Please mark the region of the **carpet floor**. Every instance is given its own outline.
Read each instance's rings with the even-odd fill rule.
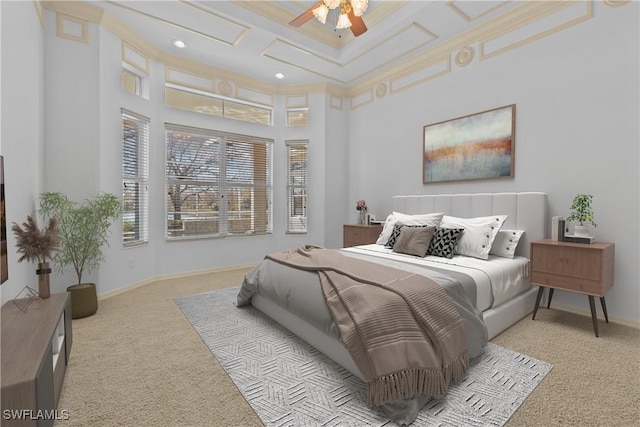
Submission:
[[[272,427],[288,426],[394,426],[383,413],[370,410],[366,405],[366,386],[364,382],[283,327],[252,307],[237,308],[234,304],[237,298],[238,288],[232,288],[177,299],[176,302],[200,336],[266,426]],[[502,426],[552,368],[549,364],[489,342],[482,355],[470,360],[470,367],[466,377],[461,381],[452,385],[445,396],[429,400],[411,425],[416,427],[439,426]]]
[[[193,276],[161,280],[100,300],[98,312],[93,316],[73,321],[73,345],[57,409],[69,411],[69,420],[56,422],[55,426],[241,426],[251,427],[263,424],[173,300],[182,297],[239,285],[249,268],[240,268]],[[534,322],[528,316],[492,340],[497,345],[551,363],[553,369],[506,423],[506,427],[521,426],[640,426],[640,330],[614,323],[607,324],[600,320],[600,338],[594,336],[590,317],[556,310],[540,309]]]

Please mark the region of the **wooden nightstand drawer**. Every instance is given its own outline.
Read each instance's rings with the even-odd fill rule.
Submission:
[[[343,247],[371,244],[376,242],[378,237],[382,230],[382,226],[378,225],[373,225],[345,224],[343,227]]]
[[[531,274],[531,282],[537,284],[547,287],[551,287],[588,294],[599,296],[604,294],[602,283],[598,281],[586,280],[582,278],[552,274],[544,272],[532,271]]]
[[[573,278],[580,278],[593,280],[597,281],[601,279],[602,265],[602,257],[600,251],[595,251],[588,248],[544,246],[535,243],[532,247],[532,259],[536,262],[531,270],[562,276],[569,276]]]

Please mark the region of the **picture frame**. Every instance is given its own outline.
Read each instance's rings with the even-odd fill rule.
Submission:
[[[423,184],[444,182],[510,178],[514,178],[515,154],[515,127],[516,105],[512,104],[485,111],[427,125],[423,129]]]

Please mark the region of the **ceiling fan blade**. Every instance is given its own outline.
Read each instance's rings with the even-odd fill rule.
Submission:
[[[313,12],[314,9],[319,6],[324,2],[320,1],[308,9],[300,15],[289,22],[289,25],[296,27],[299,27],[314,17]]]
[[[356,17],[352,9],[350,9],[348,13],[348,17],[352,24],[350,28],[354,36],[357,37],[367,31],[367,28],[362,18],[363,17]]]

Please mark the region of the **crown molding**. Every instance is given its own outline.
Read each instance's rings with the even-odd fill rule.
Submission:
[[[233,81],[240,86],[268,94],[292,94],[322,92],[329,94],[333,97],[360,97],[382,83],[390,82],[393,90],[393,81],[401,79],[445,61],[451,62],[451,56],[470,49],[477,44],[480,53],[484,44],[498,37],[506,35],[527,25],[564,10],[577,4],[585,4],[587,12],[584,16],[520,42],[500,52],[516,48],[526,43],[557,32],[567,27],[593,18],[591,0],[557,1],[528,1],[498,15],[483,24],[462,33],[435,46],[428,50],[382,72],[369,71],[362,76],[372,72],[372,76],[357,84],[352,84],[356,79],[346,82],[300,85],[280,85],[259,81],[245,75],[196,61],[183,58],[157,48],[125,24],[99,6],[81,1],[36,1],[36,11],[39,4],[46,9],[99,25],[113,33],[141,54],[171,67],[204,76]],[[372,13],[367,15],[367,21],[375,24],[378,13],[381,20],[385,13],[392,13],[410,1],[386,1],[379,4],[377,14]],[[261,2],[241,0],[233,0],[238,4],[253,10],[257,8],[267,10]],[[603,0],[608,7],[619,7],[629,3],[629,0]],[[456,57],[457,66],[463,66],[473,59],[472,54],[468,59]],[[293,15],[290,11],[276,5],[285,14]],[[489,58],[478,54],[477,61]],[[182,0],[186,5],[190,2]]]
[[[556,2],[540,1],[527,2],[515,8],[500,14],[482,25],[471,29],[443,42],[429,50],[410,59],[386,71],[380,73],[363,82],[349,87],[347,91],[348,96],[356,96],[366,91],[371,87],[383,81],[396,79],[405,76],[449,58],[451,54],[472,45],[485,42],[498,36],[503,35],[549,15],[553,14],[579,3],[588,3],[590,0],[581,0],[579,1],[560,1]]]

